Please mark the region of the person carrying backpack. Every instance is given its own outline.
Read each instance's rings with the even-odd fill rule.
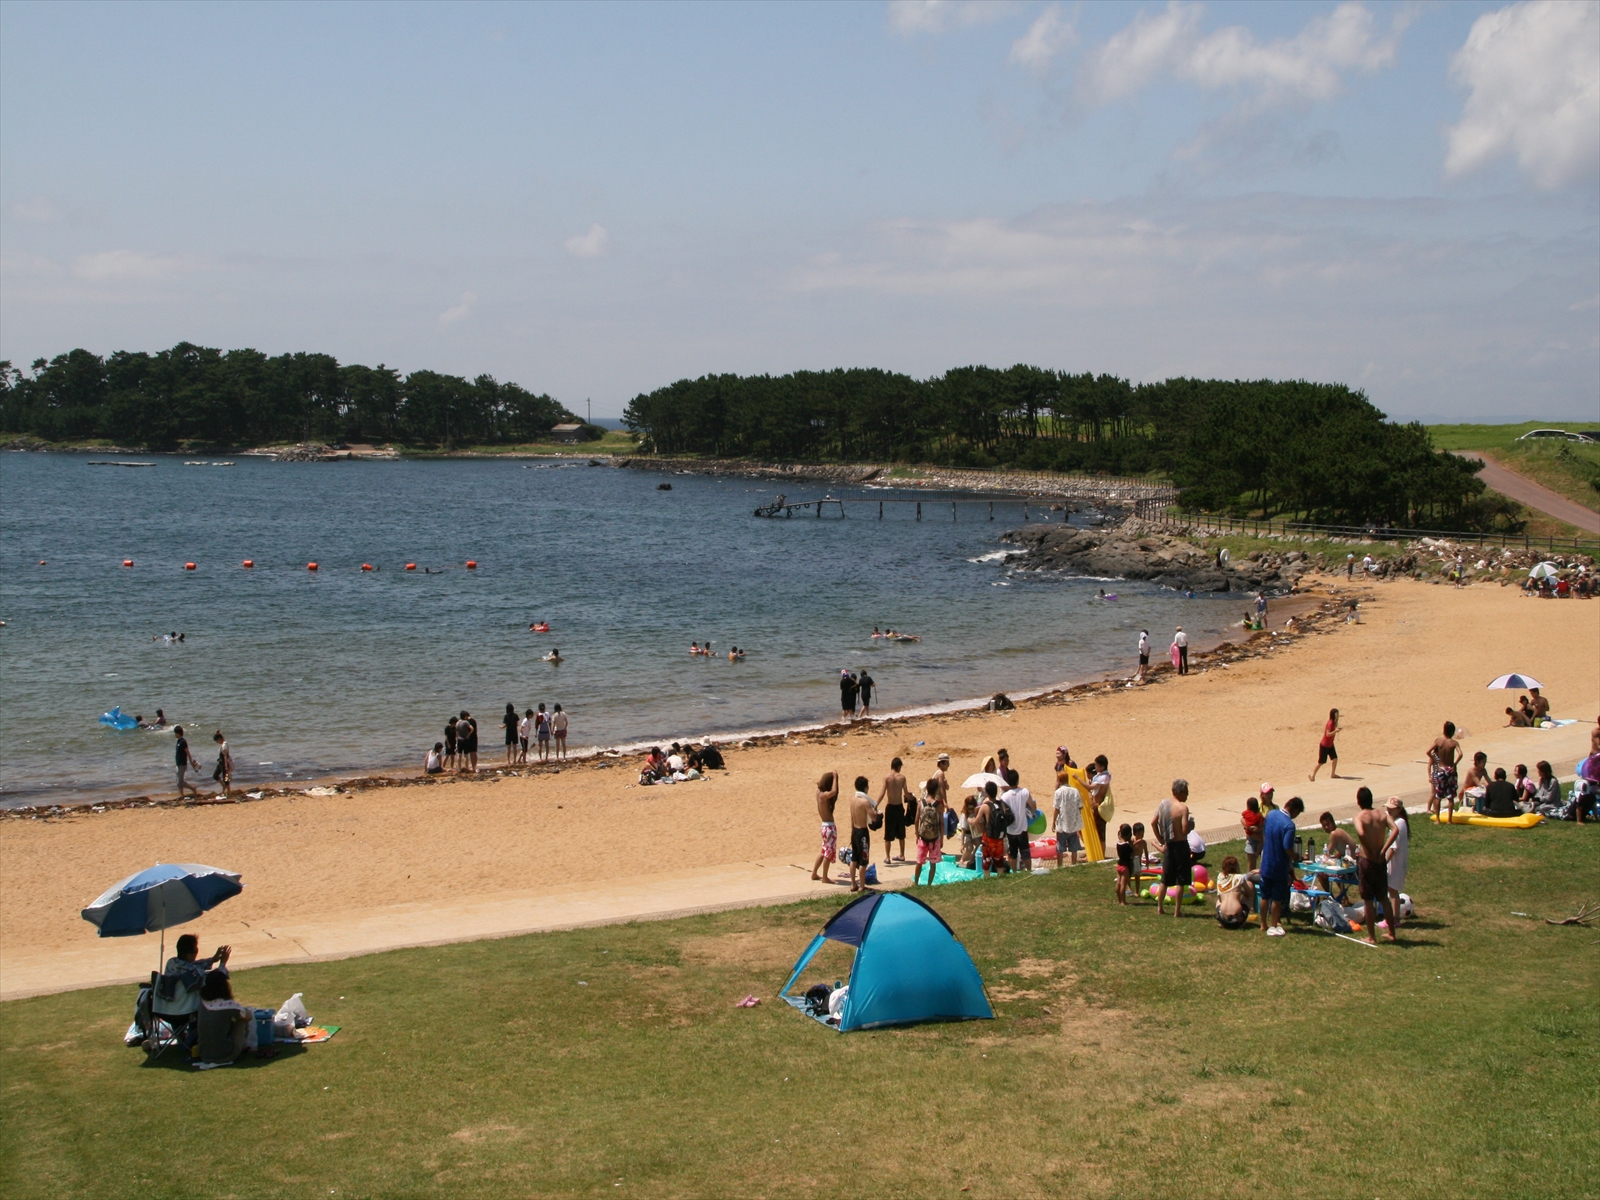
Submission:
[[[1006,834],[1013,817],[1011,809],[999,799],[997,786],[992,780],[984,784],[984,800],[980,803],[978,816],[981,839],[982,868],[985,879],[993,872],[998,873],[1009,873],[1009,865],[1006,858]]]
[[[940,788],[937,779],[930,779],[926,786],[926,795],[917,810],[916,831],[918,842],[917,861],[913,877],[913,887],[918,884],[923,864],[927,862],[929,869],[928,885],[933,885],[938,864],[941,860],[945,828],[944,804],[940,796]]]

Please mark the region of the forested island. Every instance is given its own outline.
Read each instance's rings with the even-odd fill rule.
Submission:
[[[1476,472],[1482,464],[1436,451],[1422,425],[1391,422],[1361,392],[1335,383],[1177,379],[1137,385],[1110,375],[1075,374],[1020,365],[1005,369],[966,366],[927,380],[875,369],[845,369],[774,376],[707,375],[633,397],[623,419],[646,453],[752,459],[782,463],[873,462],[1166,476],[1178,487],[1185,508],[1295,516],[1320,521],[1450,529],[1516,526],[1518,506],[1486,491]],[[0,431],[56,443],[106,442],[155,450],[193,446],[240,447],[289,442],[383,443],[425,450],[545,441],[554,425],[579,419],[552,397],[494,379],[339,363],[332,355],[215,349],[182,343],[157,353],[119,351],[103,358],[81,348],[34,364],[25,372],[0,361]]]
[[[341,365],[332,355],[304,352],[270,357],[251,348],[226,351],[182,343],[157,353],[119,351],[104,358],[82,349],[33,363],[29,374],[0,361],[0,430],[60,443],[100,441],[159,450],[189,445],[228,448],[291,442],[366,442],[448,449],[455,446],[528,443],[546,439],[553,425],[581,420],[552,398],[482,374],[472,380],[422,369],[405,375],[385,366]],[[585,425],[585,434],[598,438],[604,431]]]
[[[1310,520],[1441,528],[1484,528],[1515,521],[1519,506],[1486,492],[1476,473],[1483,464],[1436,451],[1424,426],[1391,422],[1361,392],[1333,383],[1176,379],[1139,386],[1109,375],[1073,374],[1020,365],[1005,369],[966,366],[926,380],[869,368],[756,376],[716,375],[678,382],[631,400],[623,419],[647,452],[794,461],[859,461],[1166,475],[1179,487],[1184,508],[1299,516]]]

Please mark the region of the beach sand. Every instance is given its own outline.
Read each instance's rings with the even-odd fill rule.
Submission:
[[[157,937],[100,940],[77,913],[110,883],[155,862],[200,862],[242,872],[246,892],[190,925],[205,949],[231,942],[239,966],[783,900],[830,890],[809,881],[818,838],[812,788],[824,770],[871,779],[874,794],[892,756],[902,756],[911,780],[926,779],[940,750],[951,754],[957,783],[1002,745],[1038,799],[1053,791],[1053,748],[1064,743],[1081,764],[1101,752],[1111,760],[1118,821],[1148,820],[1175,776],[1188,778],[1199,829],[1212,840],[1238,836],[1237,814],[1264,779],[1277,784],[1279,801],[1305,796],[1308,824],[1322,809],[1350,813],[1358,780],[1306,782],[1329,707],[1342,710],[1339,767],[1379,794],[1419,798],[1426,785],[1423,754],[1446,718],[1462,726],[1464,749],[1489,751],[1492,766],[1548,760],[1565,776],[1586,749],[1600,703],[1600,609],[1588,602],[1527,600],[1514,589],[1483,585],[1459,589],[1404,580],[1363,589],[1362,625],[1331,623],[1252,658],[1135,688],[1119,687],[1008,712],[936,716],[727,750],[728,771],[703,782],[640,789],[635,759],[574,765],[558,774],[312,796],[301,794],[236,805],[126,809],[0,824],[0,994],[3,998],[135,978],[157,964]],[[1504,709],[1515,694],[1484,690],[1489,678],[1516,669],[1543,680],[1555,714],[1579,724],[1558,730],[1505,729]],[[885,872],[887,886],[909,881],[908,867]]]

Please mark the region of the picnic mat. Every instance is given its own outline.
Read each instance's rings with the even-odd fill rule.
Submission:
[[[962,883],[983,878],[982,870],[960,867],[955,856],[945,855],[939,865],[932,882],[936,886],[955,883]]]

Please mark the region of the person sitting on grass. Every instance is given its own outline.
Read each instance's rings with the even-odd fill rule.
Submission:
[[[1229,855],[1222,860],[1221,871],[1217,881],[1215,915],[1219,924],[1228,929],[1240,929],[1246,925],[1255,903],[1255,889],[1248,876],[1240,872],[1239,862],[1235,856]]]
[[[273,1057],[277,1051],[270,1047],[257,1047],[255,1013],[234,999],[229,976],[224,970],[213,970],[206,975],[200,991],[197,1051],[198,1061],[209,1064],[231,1063],[248,1049],[261,1058]]]
[[[166,1022],[176,1033],[189,1025],[200,1005],[202,987],[208,972],[218,968],[226,973],[226,965],[231,954],[231,946],[219,946],[213,955],[205,959],[198,959],[198,940],[195,934],[184,934],[177,939],[174,956],[168,960],[158,981],[152,1004],[152,1013]]]
[[[1538,777],[1533,797],[1534,809],[1547,815],[1558,810],[1562,804],[1562,795],[1559,781],[1555,778],[1549,762],[1542,760],[1535,765]]]
[[[1509,817],[1516,816],[1518,812],[1517,802],[1519,794],[1515,786],[1509,782],[1504,768],[1495,768],[1493,780],[1486,785],[1483,797],[1476,807],[1479,813],[1493,817]]]

